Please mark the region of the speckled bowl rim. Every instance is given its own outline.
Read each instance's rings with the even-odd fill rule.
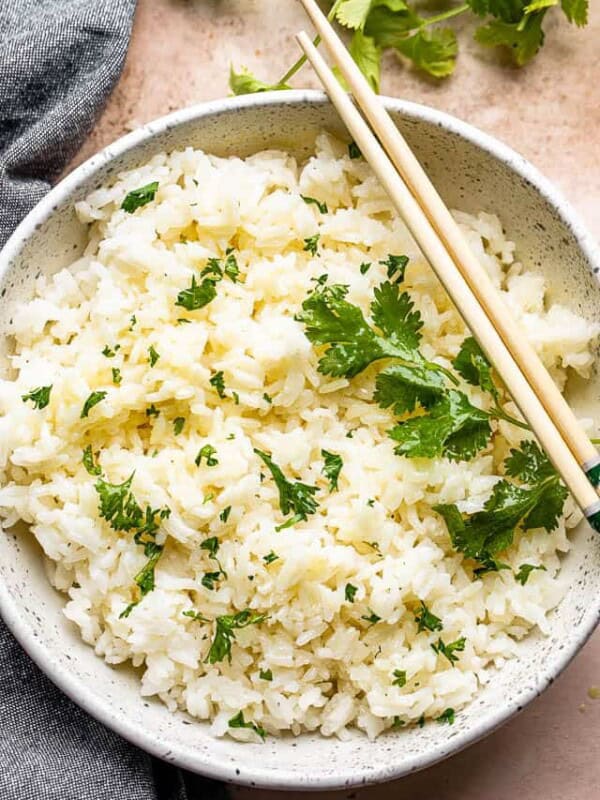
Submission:
[[[299,778],[297,773],[279,771],[276,776],[256,763],[248,765],[243,777],[237,775],[234,766],[216,756],[212,763],[199,762],[190,754],[171,752],[169,761],[182,768],[224,781],[274,789],[331,790],[392,780],[428,767],[456,753],[493,732],[543,692],[568,665],[592,634],[600,620],[600,594],[594,612],[587,615],[589,621],[571,647],[563,650],[554,664],[552,673],[536,676],[526,694],[521,694],[518,701],[508,699],[495,714],[453,739],[450,748],[441,744],[404,761],[397,769],[387,766],[365,774],[349,763],[347,774],[315,779],[308,775]],[[185,123],[249,107],[298,105],[307,104],[325,105],[329,102],[324,92],[313,90],[293,90],[227,98],[199,104],[176,111],[151,122],[116,141],[83,163],[56,185],[21,222],[0,253],[0,278],[4,274],[29,237],[80,184],[109,162],[148,141],[155,135]],[[386,107],[391,111],[444,128],[490,154],[536,189],[540,196],[555,209],[560,219],[571,232],[595,275],[600,272],[600,248],[571,206],[554,186],[529,162],[504,143],[455,117],[430,107],[390,97],[383,97]],[[21,615],[6,586],[0,581],[0,613],[9,629],[38,667],[74,702],[99,721],[132,743],[158,758],[164,758],[164,747],[156,736],[135,726],[127,718],[115,718],[110,707],[63,671],[57,669],[51,651],[38,641]]]

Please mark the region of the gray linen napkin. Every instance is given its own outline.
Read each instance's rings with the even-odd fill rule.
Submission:
[[[0,247],[28,211],[44,196],[92,127],[121,72],[129,40],[136,0],[0,0]],[[0,800],[191,800],[195,798],[226,798],[222,785],[187,774],[152,758],[101,725],[66,698],[29,660],[0,619]]]

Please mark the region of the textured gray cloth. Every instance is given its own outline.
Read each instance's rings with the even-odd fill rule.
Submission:
[[[42,197],[84,140],[121,72],[129,40],[136,0],[0,0],[0,246],[4,243],[16,225]],[[73,704],[35,667],[0,620],[0,800],[191,800],[197,798],[226,798],[223,786],[182,772],[152,758],[101,725]]]

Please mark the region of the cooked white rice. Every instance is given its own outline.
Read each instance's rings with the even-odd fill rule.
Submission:
[[[143,668],[140,691],[212,724],[213,734],[252,740],[253,731],[227,727],[239,710],[269,733],[313,731],[344,737],[355,726],[372,738],[393,724],[438,716],[449,707],[459,711],[505,661],[519,653],[519,640],[535,627],[547,631],[546,616],[562,596],[559,553],[570,548],[566,530],[580,519],[574,507],[551,535],[540,529],[521,536],[501,559],[516,569],[523,562],[544,565],[522,587],[508,569],[473,580],[473,569],[453,550],[443,521],[430,509],[436,502],[457,503],[464,512],[479,510],[499,477],[499,466],[509,447],[519,442],[519,429],[501,422],[490,448],[469,462],[399,458],[387,433],[394,416],[372,402],[373,370],[351,380],[326,378],[317,371],[318,355],[294,317],[319,275],[349,286],[349,298],[367,313],[374,289],[386,276],[380,261],[392,253],[411,256],[405,283],[424,319],[424,354],[449,367],[467,331],[364,161],[349,159],[344,145],[322,134],[313,157],[301,166],[285,152],[265,151],[244,160],[215,158],[194,149],[159,155],[76,205],[80,220],[91,223],[85,256],[51,278],[39,278],[33,299],[14,313],[12,374],[0,382],[0,514],[6,528],[23,519],[45,551],[52,585],[66,594],[65,615],[80,627],[81,635],[110,665],[128,661]],[[563,307],[544,303],[544,278],[523,269],[496,216],[455,214],[472,246],[557,381],[562,384],[569,368],[586,375],[597,328]],[[124,619],[119,615],[137,597],[134,579],[147,560],[131,533],[115,532],[99,514],[95,480],[82,466],[82,449],[91,444],[107,480],[118,484],[135,471],[132,489],[139,504],[172,509],[157,538],[167,546],[156,568],[156,586]],[[288,477],[319,486],[319,512],[290,528],[276,532],[283,519],[274,482],[252,448],[269,451]],[[210,257],[221,257],[233,245],[240,268],[240,282],[220,281],[215,300],[199,311],[187,312],[174,302]],[[231,662],[205,663],[216,617],[248,608],[269,618],[237,632]],[[420,600],[443,621],[445,642],[466,636],[466,646],[455,667],[431,649],[439,634],[417,630],[414,614]],[[160,182],[155,200],[130,215],[119,208],[126,193],[152,181]],[[200,584],[203,575],[217,567],[200,542],[217,535],[220,562],[227,575],[210,590]],[[328,493],[321,449],[343,456],[338,492]],[[53,384],[49,407],[41,411],[20,398],[34,387]],[[106,390],[107,397],[82,420],[79,414],[91,391]],[[218,465],[194,464],[199,449],[208,442],[215,448]],[[227,396],[222,400],[208,380],[223,370]],[[320,233],[318,257],[303,250],[303,239]],[[481,408],[490,398],[474,387],[462,387]],[[303,202],[301,194],[327,203],[328,214]],[[394,669],[406,671],[406,686],[392,686]],[[183,615],[192,608],[212,621],[204,623]],[[353,604],[344,597],[347,582],[358,588]],[[183,433],[175,436],[173,419],[185,417]],[[150,345],[161,355],[153,368],[148,362]],[[121,385],[112,383],[111,368],[121,369]],[[373,613],[382,621],[372,625],[360,618]],[[374,264],[365,275],[358,270],[364,260]],[[268,565],[263,558],[272,551],[280,558]],[[112,359],[101,351],[121,345]],[[228,505],[232,510],[226,523],[219,516]],[[153,404],[160,416],[145,415]],[[259,677],[271,669],[272,682]]]

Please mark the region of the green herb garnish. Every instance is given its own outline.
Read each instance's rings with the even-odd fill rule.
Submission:
[[[345,584],[345,599],[349,602],[354,603],[355,597],[358,590],[357,587],[349,583]]]
[[[122,381],[121,371],[120,368],[113,367],[112,370],[112,378],[113,384],[118,385],[120,385]]]
[[[546,567],[542,565],[534,565],[525,563],[520,565],[518,572],[515,573],[515,580],[523,586],[526,584],[530,574],[532,572],[537,570],[546,571]]]
[[[218,460],[215,456],[216,450],[212,445],[206,443],[200,450],[195,458],[195,462],[196,466],[200,466],[203,458],[204,458],[208,467],[214,466],[218,464]]]
[[[265,556],[263,556],[263,560],[266,565],[270,565],[271,564],[275,561],[279,559],[279,556],[275,553],[272,551]]]
[[[440,637],[436,643],[431,644],[432,649],[438,654],[444,656],[449,661],[452,666],[459,660],[455,653],[464,651],[466,642],[466,637],[461,637],[455,641],[447,644],[446,645]]]
[[[318,243],[320,238],[320,234],[315,234],[314,236],[308,237],[304,239],[304,245],[303,250],[310,253],[313,256],[317,255]]]
[[[209,664],[214,664],[224,660],[226,657],[231,664],[231,656],[232,644],[236,637],[235,631],[246,627],[253,624],[260,624],[267,619],[267,614],[256,614],[247,608],[233,615],[228,615],[218,616],[215,620],[216,626],[213,640],[210,647],[206,660]]]
[[[329,492],[338,491],[338,481],[339,475],[343,466],[343,461],[340,455],[331,453],[323,449],[321,451],[321,455],[324,459],[324,465],[322,469],[322,473],[329,482]]]
[[[420,607],[415,614],[415,620],[418,626],[418,633],[427,630],[434,632],[443,630],[442,620],[431,612],[423,601],[420,601]]]
[[[393,676],[394,680],[392,681],[392,685],[397,686],[401,688],[405,686],[407,681],[406,672],[407,671],[395,669],[393,672]]]
[[[228,506],[222,510],[219,515],[219,519],[224,523],[226,523],[230,515],[232,508],[231,506]]]
[[[110,345],[105,345],[104,350],[103,348],[102,353],[105,357],[109,358],[113,358],[116,354],[116,352],[120,349],[120,345],[118,344],[112,348],[108,346]]]
[[[160,357],[160,354],[156,350],[152,344],[148,349],[149,358],[148,360],[151,368],[155,366]]]
[[[362,615],[360,619],[364,620],[372,625],[376,624],[377,622],[381,621],[381,617],[378,616],[371,608],[367,608],[368,615]]]
[[[306,521],[309,514],[315,514],[318,504],[313,496],[318,491],[317,487],[297,481],[290,481],[286,479],[280,467],[274,463],[270,455],[254,447],[254,452],[258,455],[270,471],[278,489],[280,509],[285,517],[292,511],[294,515],[282,525],[278,526],[277,530],[293,525],[298,521]]]
[[[100,403],[107,395],[106,391],[101,390],[92,392],[86,400],[83,406],[82,410],[80,414],[80,418],[87,418],[90,410],[96,405]]]
[[[452,725],[455,720],[455,713],[454,709],[449,707],[450,708],[446,708],[443,713],[434,719],[439,723],[446,723]]]
[[[314,204],[318,209],[320,213],[324,214],[328,213],[328,208],[326,202],[321,202],[316,199],[312,197],[301,195],[303,201],[307,204]]]
[[[150,406],[146,408],[145,413],[147,417],[158,417],[160,414],[160,410],[153,404],[150,405]]]
[[[173,421],[174,436],[180,435],[183,430],[185,423],[185,417],[176,417]]]
[[[48,406],[53,385],[48,385],[50,386],[39,387],[26,394],[22,395],[21,398],[23,402],[31,401],[36,409],[41,410]]]
[[[159,183],[155,181],[144,186],[129,192],[122,201],[121,208],[128,213],[132,213],[138,208],[150,203],[154,198],[159,187]]]
[[[183,307],[189,311],[197,310],[203,307],[212,301],[216,296],[216,280],[210,278],[206,278],[198,285],[195,276],[192,276],[191,286],[179,292],[176,300],[175,305]]]
[[[259,678],[266,681],[272,681],[273,679],[273,675],[271,669],[263,670],[261,669],[259,673]]]
[[[253,730],[264,742],[267,735],[265,729],[251,721],[246,722],[242,711],[239,711],[236,715],[229,720],[228,724],[230,728],[244,728]]]
[[[209,382],[217,392],[218,396],[221,398],[225,398],[225,388],[224,375],[223,371],[217,371],[209,380]]]
[[[83,451],[82,462],[85,468],[90,475],[97,476],[102,473],[102,469],[99,465],[95,463],[91,444],[88,444]]]

